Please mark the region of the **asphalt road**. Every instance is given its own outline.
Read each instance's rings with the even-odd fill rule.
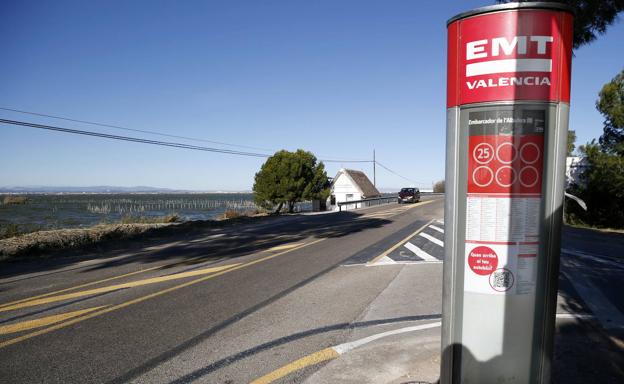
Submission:
[[[5,269],[0,286],[0,376],[14,383],[54,382],[65,383],[104,382],[170,382],[181,378],[212,382],[245,382],[264,372],[339,339],[393,279],[397,272],[377,268],[349,269],[339,267],[355,255],[371,247],[390,244],[397,231],[413,231],[431,220],[442,218],[442,201],[438,200],[415,205],[392,205],[353,212],[295,217],[271,223],[215,230],[151,247],[98,255],[97,260],[54,261],[39,271],[16,265]],[[302,337],[298,333],[324,327],[331,329]],[[423,312],[439,312],[439,295],[435,293],[434,308]],[[241,358],[238,354],[245,351],[250,355]]]
[[[335,345],[408,325],[419,326],[440,318],[443,235],[443,200],[436,198],[413,205],[390,205],[349,212],[289,217],[257,224],[210,230],[139,246],[124,246],[95,254],[30,263],[4,265],[0,273],[0,381],[15,383],[119,383],[123,382],[154,383],[247,383],[287,366],[291,369],[273,377],[282,382],[300,382],[311,377],[323,364],[291,363]],[[558,340],[559,351],[568,351],[591,331],[593,343],[585,346],[605,349],[593,359],[602,358],[596,369],[611,370],[618,360],[602,361],[624,350],[618,347],[622,299],[612,288],[620,289],[624,272],[621,262],[624,241],[618,236],[605,243],[603,234],[567,229],[564,233],[560,303],[560,313],[587,314],[587,322],[579,323],[578,318],[560,324],[568,337]],[[558,354],[558,366],[569,365],[579,352]],[[431,329],[427,336],[434,345],[437,330]]]

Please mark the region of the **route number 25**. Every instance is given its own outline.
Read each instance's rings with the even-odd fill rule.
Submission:
[[[485,160],[484,161],[490,158],[491,154],[490,153],[490,148],[486,147],[479,147],[481,148],[477,148],[477,159],[481,160]]]
[[[492,146],[486,143],[481,143],[474,148],[473,156],[475,160],[479,163],[483,164],[487,163],[492,160],[494,154]]]

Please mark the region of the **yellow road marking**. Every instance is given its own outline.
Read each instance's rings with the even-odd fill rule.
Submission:
[[[42,327],[61,322],[103,308],[107,306],[99,306],[71,312],[70,312],[44,317],[39,319],[20,322],[3,326],[0,326],[0,335],[19,332]]]
[[[293,243],[291,244],[287,244],[279,246],[276,246],[268,249],[268,251],[277,251],[294,248],[304,243]]]
[[[55,291],[14,301],[1,304],[0,306],[0,310],[5,307],[39,298],[50,296],[80,288],[82,288],[121,278],[126,277],[133,275],[150,271],[156,269],[163,267],[161,266],[157,266],[155,267],[149,268],[124,274],[103,279],[79,285]]]
[[[222,266],[202,269],[174,274],[151,278],[125,283],[87,290],[69,293],[56,296],[50,296],[43,298],[36,299],[0,308],[0,312],[8,311],[67,300],[87,296],[115,291],[117,290],[158,283],[185,278],[208,274],[220,271],[229,268],[240,264],[239,263]]]
[[[202,257],[196,257],[184,262],[179,262],[157,266],[112,277],[91,282],[67,288],[47,293],[18,300],[1,304],[0,305],[0,312],[2,312],[5,307],[9,307],[13,308],[14,305],[20,303],[29,302],[33,300],[51,296],[61,293],[77,289],[99,284],[101,283],[150,271],[169,267],[184,263],[192,262]],[[278,251],[291,248],[298,246],[303,243],[295,243],[272,247],[266,251]],[[270,240],[266,242],[274,241],[275,240]],[[7,311],[12,309],[6,309]]]
[[[70,287],[63,289],[42,294],[10,302],[0,304],[0,309],[5,307],[35,299],[46,297],[73,290],[99,284],[105,282],[114,280],[158,269],[162,269],[184,264],[188,264],[204,258],[203,256],[198,256],[182,261],[178,261],[174,263],[166,264],[152,267],[132,272],[103,279]],[[255,243],[256,244],[260,244],[274,241],[277,238],[281,238],[285,236],[277,236],[272,239]],[[274,247],[268,250],[276,250]],[[297,245],[301,243],[296,243]]]
[[[393,251],[399,247],[405,242],[409,240],[412,237],[416,235],[421,231],[423,230],[434,221],[436,220],[434,219],[433,219],[428,222],[406,237],[373,259],[368,262],[367,264],[373,264]]]
[[[0,343],[0,349],[10,345],[63,328],[91,318],[123,308],[156,297],[163,295],[170,292],[202,282],[221,275],[265,261],[269,260],[282,255],[323,241],[326,238],[322,238],[285,251],[274,254],[246,263],[206,276],[193,280],[162,290],[113,306],[99,310],[78,318],[71,319],[65,322],[56,324],[42,330],[37,331],[12,339]]]
[[[334,349],[330,347],[304,357],[288,364],[278,369],[251,382],[251,384],[269,384],[291,373],[306,367],[309,366],[321,363],[321,362],[334,359],[340,356]]]

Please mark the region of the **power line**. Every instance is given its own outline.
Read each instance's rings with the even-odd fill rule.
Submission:
[[[243,156],[266,158],[270,157],[271,155],[259,153],[239,151],[220,148],[216,148],[172,142],[152,140],[148,139],[133,137],[108,134],[104,133],[53,126],[13,120],[4,119],[0,118],[0,123],[4,124],[34,128],[59,132],[117,140],[131,142],[154,145],[193,150]],[[399,174],[376,160],[350,160],[328,159],[318,159],[323,162],[339,162],[362,163],[373,163],[380,166],[389,172],[408,181],[418,184],[425,185],[426,183],[416,181]]]
[[[125,141],[170,147],[220,153],[256,157],[262,157],[266,158],[271,155],[257,153],[238,151],[218,148],[204,147],[180,143],[160,141],[139,138],[124,136],[114,135],[96,132],[72,129],[46,125],[4,119],[0,119],[0,123],[34,128],[54,131],[89,136]]]
[[[318,159],[321,161],[328,163],[372,163],[375,161],[371,160],[350,160],[330,159]]]
[[[97,132],[73,129],[14,120],[0,119],[0,123],[47,130],[73,134],[103,138],[124,141],[163,146],[186,149],[220,153],[253,157],[258,157],[267,158],[271,156],[267,154],[240,151],[218,148],[199,146],[181,143],[161,141],[147,139],[134,137],[115,135]],[[327,159],[318,159],[323,162],[372,162],[369,160],[349,160]]]
[[[193,141],[197,141],[228,146],[258,150],[263,151],[275,152],[276,150],[272,149],[227,143],[198,138],[168,134],[154,131],[135,129],[122,126],[83,120],[35,112],[21,110],[3,107],[0,107],[0,110],[8,111],[37,116],[85,124],[122,130],[155,135],[166,137],[175,138]]]
[[[376,161],[376,164],[380,166],[391,173],[401,178],[413,183],[422,185],[426,185],[428,183],[419,182],[408,178],[402,175],[401,175],[382,164],[378,161]]]
[[[221,142],[198,138],[168,134],[154,131],[136,129],[122,126],[90,121],[55,115],[46,114],[38,112],[28,111],[5,107],[0,107],[1,110],[36,116],[49,118],[92,125],[128,131],[162,136],[167,137],[193,141],[205,142],[209,143],[256,150],[272,152],[276,152],[279,150],[244,145]],[[321,161],[328,163],[369,163],[374,162],[371,160],[360,160],[338,159],[318,159]]]

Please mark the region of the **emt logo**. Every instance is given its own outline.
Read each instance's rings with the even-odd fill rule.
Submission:
[[[549,75],[552,71],[552,60],[548,52],[548,48],[553,41],[553,36],[536,36],[516,36],[510,39],[503,37],[473,41],[466,43],[466,63],[465,75],[467,79],[466,84],[469,89],[473,89],[489,87],[520,86],[551,86]],[[498,76],[476,79],[468,78],[479,76],[499,74],[510,74],[513,73],[520,74],[516,76]],[[472,61],[486,58],[491,60],[474,62],[470,63]]]

